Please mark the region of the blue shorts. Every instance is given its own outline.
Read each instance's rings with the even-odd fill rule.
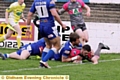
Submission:
[[[27,45],[22,46],[22,48],[20,48],[17,52],[18,55],[21,55],[22,51],[25,50],[29,50],[27,51],[31,54],[32,53],[32,49],[30,44],[25,44]]]
[[[52,26],[46,23],[46,25],[42,25],[41,23],[40,28],[40,33],[42,37],[46,37],[47,38],[50,40],[55,38],[59,36],[60,36],[56,26],[54,26],[50,27]]]

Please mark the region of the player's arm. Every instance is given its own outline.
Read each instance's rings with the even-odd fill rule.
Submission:
[[[27,22],[27,25],[26,36],[30,37],[31,31],[30,32],[30,27],[31,21],[33,14],[32,12],[28,12],[27,20],[26,24]]]
[[[66,12],[64,8],[60,8],[62,9],[57,10],[58,14],[60,15],[64,13],[65,12]]]
[[[4,22],[8,24],[8,20],[9,12],[12,12],[14,9],[14,5],[12,4],[6,9],[5,14],[5,19],[6,21]]]
[[[26,21],[24,14],[22,12],[22,19],[25,23]]]
[[[77,59],[78,59],[79,56],[75,56],[71,58],[70,56],[69,58],[70,54],[70,49],[64,49],[63,54],[62,52],[62,57],[61,58],[62,62],[68,62],[73,61]]]
[[[59,15],[63,14],[64,12],[68,11],[68,3],[65,3],[61,9],[57,10]]]
[[[80,56],[78,55],[71,58],[67,57],[62,55],[62,62],[68,62],[76,60],[80,58]]]
[[[65,29],[66,27],[67,26],[63,24],[60,18],[60,17],[57,12],[55,8],[54,8],[50,9],[50,10],[55,19],[62,27],[63,28]]]
[[[31,20],[33,16],[33,13],[29,11],[27,17],[27,29],[29,29],[30,28]]]
[[[62,62],[68,62],[72,61],[72,59],[62,55]]]
[[[29,13],[28,11],[27,20],[27,28],[29,31],[30,28],[31,20],[33,16],[33,15],[35,12],[36,11],[35,7],[35,3],[34,1],[31,7]]]
[[[88,16],[90,16],[90,10],[91,10],[89,6],[85,4],[84,7],[87,11],[86,14]]]
[[[8,24],[8,20],[9,12],[6,11],[5,14],[5,21],[6,19],[5,23]]]
[[[55,7],[55,2],[53,1],[51,1],[49,6],[50,10],[50,11],[52,15],[55,19],[62,27],[63,28],[65,29],[66,27],[67,26],[63,24],[60,18],[60,16],[59,16]]]

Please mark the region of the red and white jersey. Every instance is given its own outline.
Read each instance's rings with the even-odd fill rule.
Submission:
[[[68,12],[69,16],[70,14],[71,25],[82,24],[84,23],[84,21],[82,13],[82,8],[84,7],[85,3],[84,4],[83,0],[76,0],[76,2],[70,2],[70,1],[66,3],[63,5],[63,9]]]

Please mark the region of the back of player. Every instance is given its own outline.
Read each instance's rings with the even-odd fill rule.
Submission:
[[[54,0],[34,0],[34,2],[30,10],[30,13],[28,14],[32,14],[35,13],[36,10],[37,12],[40,17],[40,27],[39,25],[40,29],[40,32],[42,36],[43,37],[44,37],[46,44],[46,46],[43,51],[42,56],[42,60],[40,61],[41,67],[49,68],[49,64],[48,66],[47,62],[51,56],[52,56],[59,50],[60,46],[60,39],[57,29],[56,25],[55,27],[54,18],[55,18],[58,23],[64,28],[66,28],[66,25],[63,24],[55,8],[55,4]],[[27,23],[29,26],[30,21],[28,17],[28,21]]]
[[[37,42],[31,44],[32,51],[31,55],[40,55],[41,57],[41,53],[46,45],[45,46],[45,42],[44,38],[39,39]],[[41,51],[41,52],[40,53],[40,51]]]
[[[40,31],[40,35],[41,33],[42,37],[46,37],[52,39],[57,36],[59,35],[57,34],[53,34],[53,28],[55,31],[56,28],[54,23],[54,19],[50,11],[50,9],[55,7],[55,4],[51,4],[50,5],[50,1],[52,3],[52,1],[50,0],[35,0],[33,4],[34,6],[35,7],[32,6],[30,11],[34,13],[36,10],[37,12],[40,17],[40,25],[39,27]],[[57,30],[54,32],[58,33]],[[52,34],[54,35],[49,35]]]

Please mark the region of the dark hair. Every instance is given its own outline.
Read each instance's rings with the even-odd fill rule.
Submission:
[[[70,32],[69,40],[70,38],[70,42],[77,41],[75,40],[80,38],[78,34],[74,32],[72,32],[71,34]]]
[[[83,49],[88,51],[89,53],[91,50],[91,49],[90,45],[87,44],[82,47]]]

